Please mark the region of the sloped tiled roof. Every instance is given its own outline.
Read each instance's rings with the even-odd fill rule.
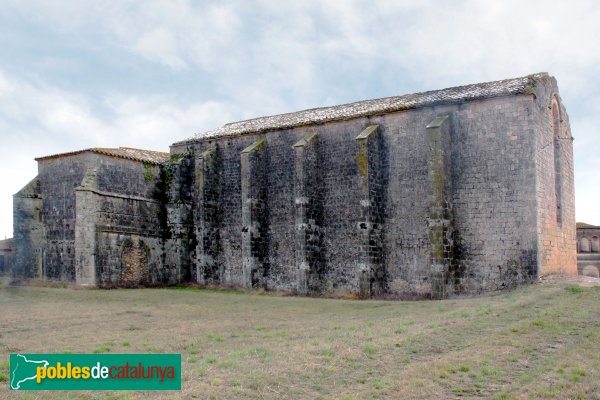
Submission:
[[[168,160],[170,156],[170,154],[166,152],[162,152],[124,147],[117,148],[92,148],[46,156],[36,158],[35,160],[39,161],[75,155],[87,152],[91,152],[108,156],[153,164],[159,164]]]
[[[230,123],[213,130],[197,134],[179,143],[183,143],[212,137],[231,136],[264,131],[290,128],[333,121],[346,120],[361,117],[411,109],[438,104],[452,104],[481,99],[521,94],[530,94],[535,86],[536,81],[549,78],[548,73],[539,73],[523,77],[498,81],[474,84],[432,91],[357,102],[329,107],[318,108],[284,114],[263,117]]]
[[[582,222],[577,222],[576,224],[576,228],[579,229],[596,229],[600,228],[600,227]]]

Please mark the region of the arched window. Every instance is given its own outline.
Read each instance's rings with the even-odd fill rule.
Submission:
[[[560,131],[560,113],[558,101],[555,96],[552,103],[552,119],[553,141],[553,154],[554,164],[555,186],[556,212],[556,221],[560,226],[562,223],[562,187],[561,164],[561,154]]]
[[[593,236],[591,242],[591,252],[596,253],[598,253],[600,250],[600,244],[598,236]]]
[[[582,237],[579,242],[579,249],[581,253],[589,253],[590,251],[590,242],[587,238],[583,237]]]

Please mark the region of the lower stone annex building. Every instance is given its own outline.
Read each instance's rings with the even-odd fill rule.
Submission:
[[[171,145],[170,154],[123,148],[86,150],[38,158],[39,175],[14,196],[14,271],[18,278],[59,280],[104,287],[188,283],[288,291],[300,294],[354,293],[362,297],[378,296],[438,298],[506,289],[550,273],[577,274],[573,174],[573,147],[568,118],[553,77],[543,73],[525,77],[315,109],[236,122]]]
[[[578,222],[576,235],[577,237],[577,265],[579,275],[583,275],[597,278],[600,277],[600,226],[596,226]]]
[[[12,239],[8,239],[0,240],[0,276],[9,275],[12,269]]]

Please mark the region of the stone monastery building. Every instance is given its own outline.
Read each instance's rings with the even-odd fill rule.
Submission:
[[[583,223],[577,223],[577,230],[576,234],[577,238],[577,265],[579,275],[594,277],[600,277],[600,226],[596,226]]]
[[[39,175],[14,196],[14,235],[13,268],[18,278],[56,280],[103,287],[193,283],[227,287],[263,288],[305,294],[354,293],[362,297],[378,296],[436,298],[500,290],[536,280],[539,276],[551,273],[577,274],[573,174],[573,147],[568,118],[553,77],[543,73],[525,77],[315,109],[231,123],[172,145],[170,154],[125,148],[105,149],[96,148],[38,158]]]

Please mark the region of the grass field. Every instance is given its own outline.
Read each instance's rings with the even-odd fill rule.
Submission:
[[[283,399],[462,398],[477,397],[502,399],[521,398],[600,398],[600,287],[583,288],[563,283],[527,287],[492,297],[456,300],[410,302],[333,300],[189,289],[84,290],[35,287],[0,287],[0,398],[144,399],[148,398]],[[182,392],[8,392],[8,355],[15,352],[38,353],[136,353],[165,352],[182,354]]]

